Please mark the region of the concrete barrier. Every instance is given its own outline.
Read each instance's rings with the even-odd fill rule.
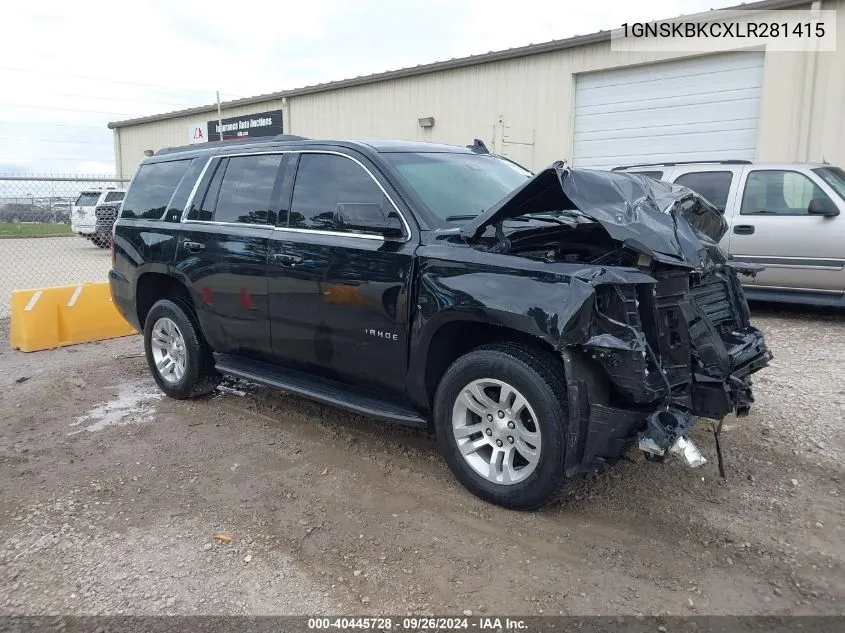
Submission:
[[[29,352],[130,335],[137,332],[125,320],[113,304],[107,281],[76,285],[12,291],[10,335],[11,348]]]

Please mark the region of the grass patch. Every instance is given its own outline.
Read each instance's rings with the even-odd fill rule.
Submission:
[[[69,236],[73,235],[70,225],[65,224],[43,223],[32,223],[0,222],[0,239],[5,238],[58,237]]]

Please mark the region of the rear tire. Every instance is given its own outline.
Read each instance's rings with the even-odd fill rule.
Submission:
[[[514,344],[494,344],[477,348],[456,360],[445,372],[438,387],[434,404],[434,422],[439,445],[451,470],[459,481],[481,499],[509,508],[529,510],[541,507],[554,497],[568,481],[564,475],[564,440],[568,424],[566,392],[562,366],[553,355],[547,352]]]
[[[212,392],[221,379],[214,367],[211,351],[204,339],[194,315],[179,303],[164,298],[155,303],[147,314],[144,325],[144,345],[147,362],[155,381],[165,394],[176,399],[188,399]]]

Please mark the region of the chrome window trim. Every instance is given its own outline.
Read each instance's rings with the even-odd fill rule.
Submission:
[[[183,211],[180,222],[190,222],[227,225],[244,225],[240,223],[220,223],[209,221],[187,220],[187,214],[193,202],[199,187],[212,161],[244,156],[286,154],[326,154],[340,156],[354,162],[366,172],[392,206],[402,222],[404,233],[403,238],[390,241],[406,242],[411,239],[412,233],[408,222],[393,199],[374,175],[361,161],[347,154],[331,150],[321,150],[297,149],[295,150],[275,150],[246,152],[216,155],[208,158],[206,163],[196,181]],[[274,230],[281,230],[319,235],[326,235],[385,240],[384,236],[375,234],[363,233],[347,233],[335,231],[326,231],[315,229],[301,229],[275,226]],[[265,225],[251,225],[255,226],[267,226]]]
[[[272,230],[276,228],[271,225],[267,224],[247,223],[235,222],[207,221],[203,220],[184,220],[183,223],[188,224],[215,225],[220,226],[243,227],[247,227],[260,228],[268,230]]]
[[[218,157],[208,157],[204,166],[197,178],[186,202],[180,218],[180,222],[187,222],[187,215],[192,205],[200,184],[203,180],[211,162]]]
[[[273,231],[308,234],[350,238],[357,238],[382,241],[385,241],[385,236],[371,233],[357,233],[333,231],[314,229],[309,229],[289,227],[274,227]]]
[[[197,220],[185,220],[183,224],[213,225],[217,226],[258,228],[266,230],[285,232],[335,236],[338,237],[355,237],[373,240],[384,241],[384,237],[376,234],[358,233],[350,233],[312,229],[307,229],[283,227],[276,227],[266,224],[245,223],[237,222],[228,222]]]

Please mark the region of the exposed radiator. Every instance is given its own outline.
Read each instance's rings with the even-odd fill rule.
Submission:
[[[727,282],[719,275],[714,273],[700,278],[696,285],[691,278],[690,295],[707,315],[717,328],[733,329],[738,325],[734,313]]]

